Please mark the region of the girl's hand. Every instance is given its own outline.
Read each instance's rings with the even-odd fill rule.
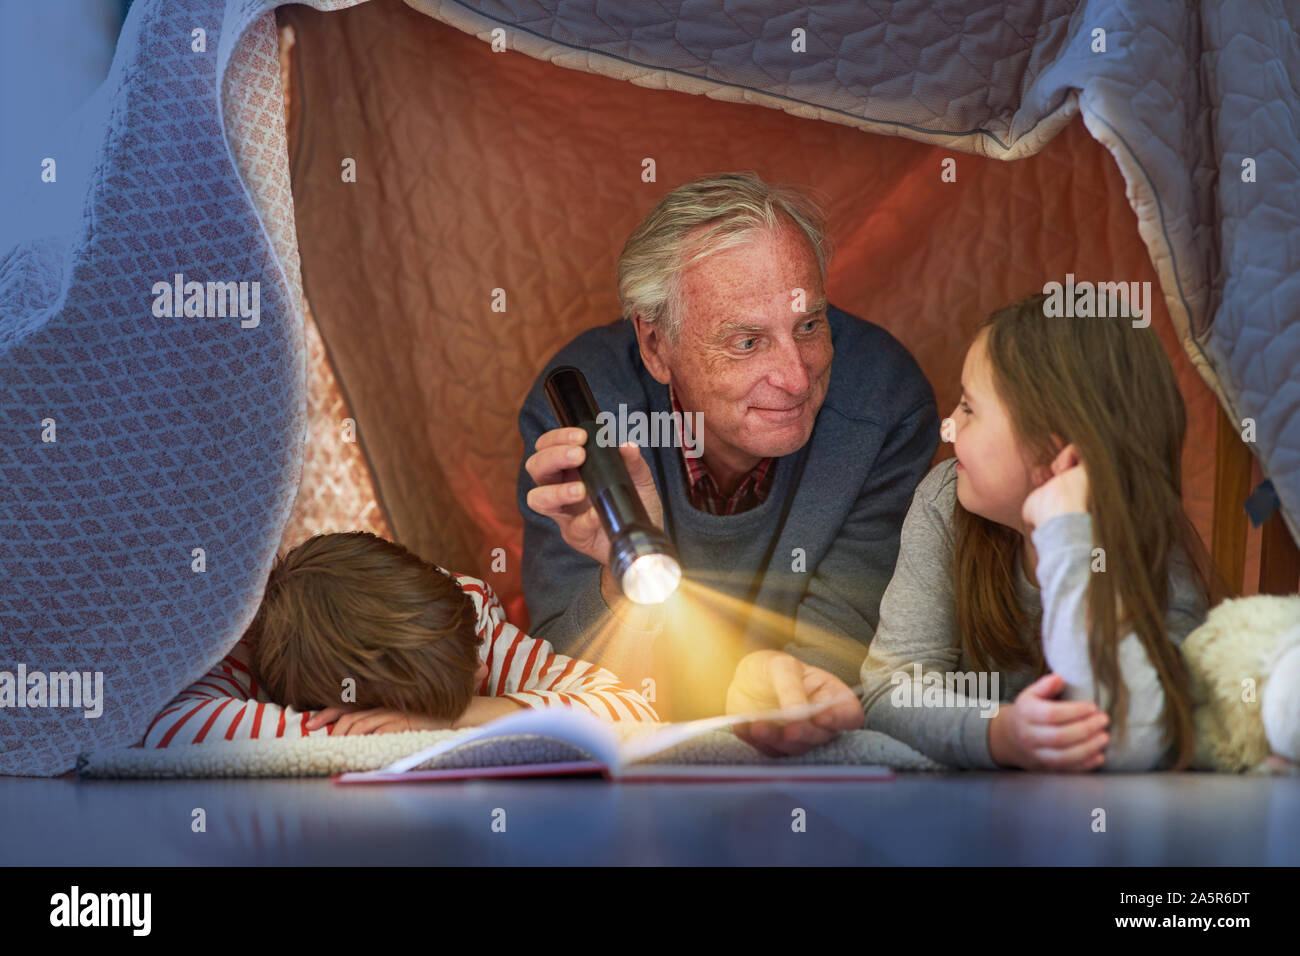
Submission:
[[[1094,770],[1104,763],[1104,749],[1110,739],[1105,730],[1110,718],[1091,701],[1058,701],[1052,699],[1064,689],[1065,681],[1060,675],[1051,672],[1025,688],[1011,705],[1002,705],[992,719],[989,731],[989,753],[999,765],[1034,770],[1073,772]]]
[[[1074,445],[1070,444],[1063,447],[1051,464],[1052,477],[1028,495],[1022,507],[1022,519],[1029,532],[1053,518],[1064,513],[1088,513],[1089,485],[1086,468],[1079,458]]]

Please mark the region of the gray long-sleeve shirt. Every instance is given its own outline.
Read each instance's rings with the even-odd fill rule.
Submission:
[[[997,700],[1008,703],[1037,677],[1032,672],[990,671],[980,694],[936,693],[939,686],[970,690],[979,686],[973,681],[947,683],[947,675],[974,673],[975,665],[963,650],[957,631],[952,573],[954,548],[953,517],[956,495],[955,459],[936,465],[917,488],[903,526],[896,570],[881,601],[879,625],[862,669],[863,697],[867,727],[893,736],[942,763],[963,768],[996,769],[987,745],[993,672],[998,676]],[[1087,647],[1087,586],[1093,564],[1091,515],[1066,513],[1044,523],[1033,532],[1041,591],[1028,580],[1018,558],[1016,596],[1032,622],[1041,611],[1044,656],[1050,670],[1063,676],[1067,685],[1061,699],[1110,701],[1096,694]],[[1144,770],[1159,766],[1167,751],[1161,723],[1165,699],[1157,674],[1135,633],[1123,634],[1119,650],[1120,673],[1128,692],[1127,732],[1107,745],[1105,770]],[[1171,572],[1171,599],[1165,622],[1169,638],[1178,645],[1205,618],[1206,602],[1186,562],[1175,562]],[[932,689],[927,705],[924,683]]]

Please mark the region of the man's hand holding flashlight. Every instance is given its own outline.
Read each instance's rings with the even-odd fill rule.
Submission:
[[[768,756],[796,755],[830,741],[839,731],[860,729],[866,720],[861,702],[853,690],[828,671],[807,664],[791,655],[773,650],[760,650],[746,655],[738,665],[727,695],[726,710],[729,714],[792,708],[805,705],[826,703],[826,708],[808,718],[783,723],[761,721],[735,727],[736,735]]]
[[[566,543],[576,551],[593,559],[602,566],[602,592],[609,603],[621,596],[621,590],[608,571],[611,543],[577,470],[586,459],[587,432],[580,428],[556,428],[542,434],[537,440],[534,453],[525,461],[525,469],[537,485],[527,493],[526,501],[530,508],[556,522]],[[619,450],[647,514],[657,527],[663,528],[662,505],[649,467],[635,443],[625,443]]]

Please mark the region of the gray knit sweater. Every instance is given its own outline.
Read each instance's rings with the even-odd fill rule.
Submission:
[[[676,545],[686,578],[733,608],[745,603],[750,593],[765,622],[784,621],[787,651],[854,684],[875,628],[878,606],[897,556],[899,530],[914,489],[928,469],[938,442],[938,418],[932,390],[911,354],[885,330],[831,306],[828,311],[834,351],[828,391],[806,448],[776,460],[770,496],[759,506],[741,514],[719,517],[694,508],[689,501],[679,448],[642,447],[665,510],[665,530]],[[614,620],[600,592],[600,566],[566,546],[555,522],[532,511],[525,499],[534,483],[521,466],[517,494],[525,525],[523,581],[533,636],[547,640],[560,652],[600,663],[637,688],[649,666],[635,654],[655,644],[683,657],[684,667],[713,668],[713,638],[702,621],[685,634],[638,633]],[[542,389],[545,376],[555,365],[572,364],[583,370],[599,407],[616,414],[621,405],[631,414],[669,410],[668,388],[653,379],[642,363],[634,328],[624,319],[581,334],[548,363],[520,409],[519,424],[526,456],[541,433],[556,426]],[[702,715],[669,710],[672,719]]]
[[[948,682],[943,675],[975,672],[975,665],[962,649],[956,627],[952,566],[954,550],[953,517],[956,495],[955,459],[937,464],[917,488],[903,526],[897,567],[881,602],[879,624],[861,673],[867,727],[893,736],[938,761],[955,767],[995,769],[987,743],[992,708],[972,683]],[[1032,621],[1041,610],[1044,657],[1050,670],[1066,678],[1063,699],[1108,701],[1095,695],[1087,648],[1087,588],[1092,570],[1092,522],[1089,514],[1064,514],[1044,523],[1032,533],[1041,591],[1030,583],[1017,559],[1017,597]],[[1168,749],[1160,725],[1165,700],[1156,673],[1135,633],[1122,636],[1118,663],[1129,694],[1128,730],[1122,739],[1111,735],[1104,770],[1145,770],[1161,765]],[[1171,572],[1171,601],[1165,621],[1169,638],[1178,644],[1203,620],[1207,606],[1189,566],[1176,561]],[[1033,673],[999,671],[997,699],[1007,703],[1036,678]],[[931,676],[929,701],[916,680],[916,665],[944,680],[945,693],[940,698],[937,677]],[[983,688],[992,696],[992,673]]]

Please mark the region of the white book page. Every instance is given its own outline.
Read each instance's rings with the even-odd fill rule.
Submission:
[[[645,759],[701,734],[715,730],[756,721],[769,721],[783,723],[806,719],[828,708],[832,702],[826,701],[819,704],[808,704],[798,707],[720,716],[673,724],[664,729],[626,742],[620,749],[620,766]]]
[[[727,715],[671,724],[663,729],[621,742],[609,724],[583,711],[560,708],[528,709],[493,721],[474,730],[423,749],[381,768],[377,773],[403,773],[432,759],[478,741],[510,735],[529,735],[551,738],[577,747],[614,772],[624,766],[647,758],[707,732],[756,721],[788,722],[806,719],[829,707],[831,701],[791,708]]]
[[[769,764],[689,764],[645,764],[624,768],[616,777],[621,782],[652,781],[656,782],[697,781],[723,782],[757,780],[792,781],[837,781],[887,780],[893,777],[893,770],[887,766],[846,764],[806,764],[773,763]]]
[[[407,771],[431,759],[477,741],[508,735],[531,735],[551,738],[576,746],[607,767],[617,766],[619,762],[617,737],[606,723],[584,712],[559,708],[524,710],[490,722],[470,732],[420,750],[381,769],[379,773],[399,773]]]

